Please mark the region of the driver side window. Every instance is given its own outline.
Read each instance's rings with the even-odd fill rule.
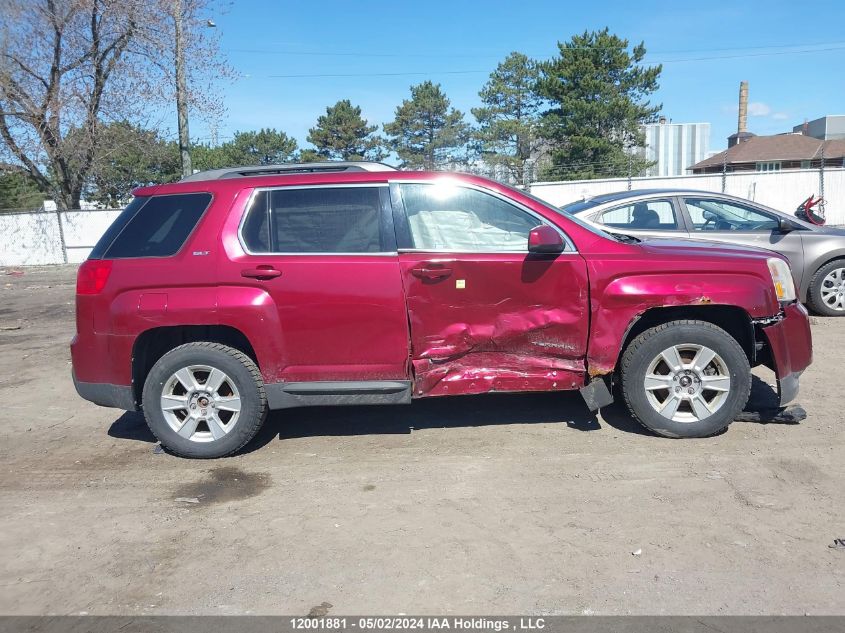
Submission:
[[[777,229],[779,225],[778,220],[774,217],[749,206],[713,198],[685,198],[685,202],[692,224],[693,230],[702,232],[719,231],[752,231],[767,232]]]
[[[523,252],[527,250],[529,231],[543,222],[537,218],[495,196],[476,190],[445,183],[427,184],[401,184],[400,189],[407,216],[414,248],[421,250],[492,253],[497,252]]]

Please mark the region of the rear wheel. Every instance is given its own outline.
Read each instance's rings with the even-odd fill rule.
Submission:
[[[819,314],[827,316],[845,316],[845,260],[836,260],[823,265],[812,277],[808,291],[808,302],[813,311]]]
[[[143,392],[143,409],[149,428],[168,450],[183,457],[208,458],[222,457],[234,453],[250,441],[258,431],[266,415],[267,407],[263,384],[258,368],[253,361],[239,350],[216,343],[198,342],[183,345],[173,349],[156,362],[146,380]]]
[[[670,322],[647,330],[635,338],[625,351],[622,361],[622,384],[623,396],[633,417],[653,432],[668,437],[705,437],[719,432],[726,428],[743,408],[748,400],[751,383],[750,366],[745,353],[736,340],[722,329],[708,322],[683,320]]]

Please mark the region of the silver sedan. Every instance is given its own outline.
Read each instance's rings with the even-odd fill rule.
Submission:
[[[561,209],[609,232],[629,235],[640,238],[684,238],[724,242],[765,248],[783,254],[789,259],[801,301],[820,314],[830,316],[845,316],[845,229],[819,226],[800,220],[796,217],[741,198],[710,192],[674,189],[656,189],[609,193],[566,205]]]

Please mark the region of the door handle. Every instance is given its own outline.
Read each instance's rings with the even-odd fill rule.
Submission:
[[[434,264],[432,265],[422,265],[411,269],[412,274],[419,278],[433,280],[445,278],[452,274],[452,269],[441,265]]]
[[[282,271],[278,270],[271,266],[267,265],[261,265],[254,268],[244,269],[241,272],[241,276],[247,278],[254,278],[259,280],[276,278],[282,276]]]

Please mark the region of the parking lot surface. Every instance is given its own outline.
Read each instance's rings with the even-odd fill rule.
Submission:
[[[309,614],[845,614],[845,552],[828,546],[845,535],[845,444],[842,397],[845,319],[814,319],[815,362],[803,377],[799,401],[808,414],[802,423],[735,422],[725,434],[708,439],[680,441],[654,437],[632,423],[618,404],[596,417],[588,413],[577,394],[496,395],[420,401],[408,407],[315,408],[272,412],[260,436],[239,456],[215,461],[189,461],[159,451],[140,414],[97,407],[78,398],[71,382],[68,344],[74,330],[74,266],[0,272],[0,614]],[[757,369],[753,408],[771,403],[770,372]]]

